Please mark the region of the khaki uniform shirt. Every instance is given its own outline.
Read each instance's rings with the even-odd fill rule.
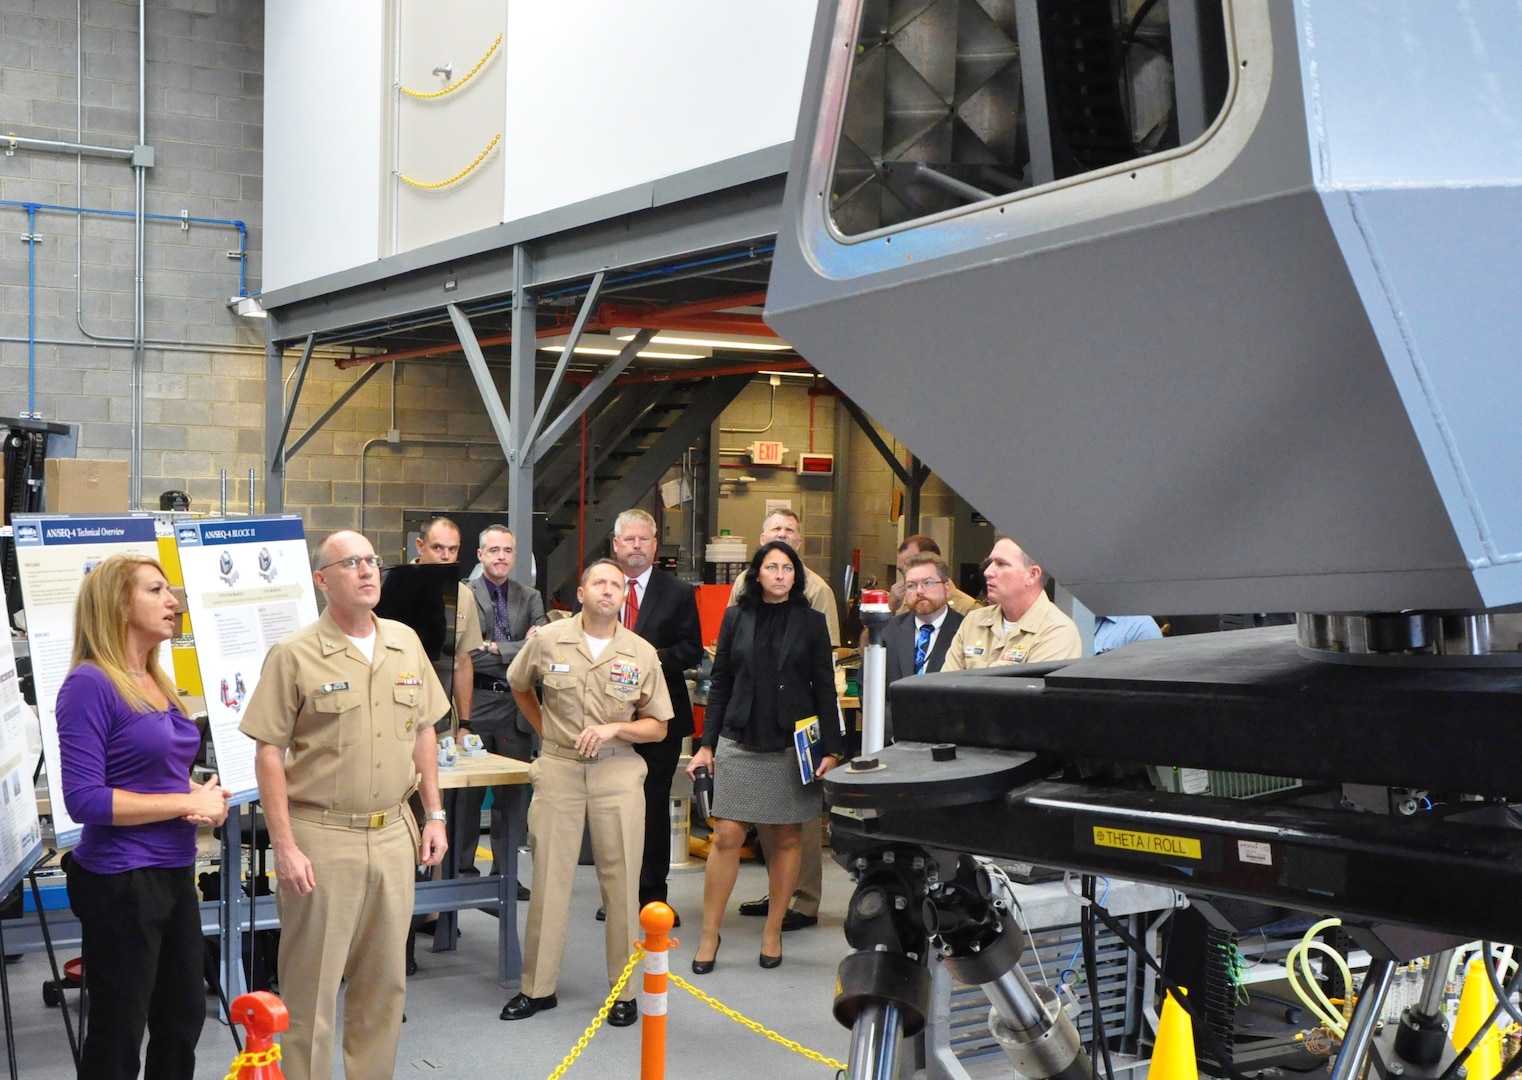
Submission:
[[[485,643],[480,626],[474,594],[470,590],[466,581],[462,580],[458,586],[456,615],[454,655],[457,659],[484,647]]]
[[[419,781],[412,757],[419,727],[430,725],[448,713],[448,700],[415,633],[402,623],[377,618],[373,660],[368,662],[325,610],[317,622],[282,639],[271,648],[240,725],[243,734],[285,749],[288,796],[291,804],[354,814],[372,813],[398,806]]]
[[[949,647],[942,670],[964,670],[1078,658],[1082,653],[1081,640],[1076,625],[1042,592],[1009,632],[1005,632],[1003,610],[996,605],[978,609],[965,617]]]
[[[958,613],[965,616],[976,610],[981,606],[975,598],[959,589],[953,584],[949,589],[948,606]]]
[[[668,722],[674,714],[656,649],[620,624],[599,658],[594,661],[586,643],[581,613],[571,618],[548,624],[527,640],[507,671],[507,683],[516,691],[529,691],[537,685],[543,686],[542,724],[544,741],[571,750],[585,727],[649,717]]]
[[[825,617],[832,647],[840,647],[840,627],[835,595],[827,581],[820,575],[805,566],[805,579],[804,598],[814,610],[821,612]],[[735,606],[745,590],[743,575],[733,586],[727,606]]]

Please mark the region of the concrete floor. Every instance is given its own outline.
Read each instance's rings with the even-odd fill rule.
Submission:
[[[558,993],[559,1007],[524,1021],[502,1022],[497,1015],[512,993],[495,984],[496,923],[479,911],[462,912],[460,949],[436,955],[418,938],[418,973],[411,979],[395,1077],[431,1076],[468,1078],[547,1077],[573,1047],[608,992],[603,965],[603,925],[593,919],[600,898],[592,867],[579,867],[573,901],[575,916]],[[734,902],[765,894],[765,868],[742,865],[716,970],[705,978],[690,975],[690,962],[700,921],[701,872],[672,874],[671,903],[689,922],[675,934],[683,942],[672,954],[671,970],[745,1015],[810,1048],[843,1061],[848,1056],[849,1034],[830,1017],[836,967],[846,950],[840,922],[851,888],[842,870],[827,861],[824,905],[819,926],[785,935],[783,965],[768,972],[757,967],[761,921],[733,914]],[[720,1080],[747,1076],[829,1078],[830,1071],[749,1031],[684,992],[672,988],[668,1028],[668,1076]],[[42,1005],[40,987],[48,972],[46,956],[33,955],[8,968],[20,1075],[27,1080],[72,1080],[74,1072],[59,1011]],[[633,1077],[639,1070],[640,1028],[614,1029],[603,1026],[568,1075],[590,1077]],[[222,1080],[235,1052],[229,1033],[216,1018],[215,999],[208,997],[208,1019],[198,1051],[197,1080]],[[520,930],[528,907],[519,906]]]

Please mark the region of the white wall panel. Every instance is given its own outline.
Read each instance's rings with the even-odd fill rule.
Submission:
[[[371,261],[377,257],[382,173],[382,115],[386,84],[383,50],[386,6],[373,0],[266,0],[265,221],[264,289],[270,290]]]
[[[813,0],[666,0],[630,4],[625,0],[514,0],[509,6],[508,115],[512,118],[503,217],[509,221],[788,141],[793,137],[816,4]]]

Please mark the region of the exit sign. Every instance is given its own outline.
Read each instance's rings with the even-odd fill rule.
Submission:
[[[751,448],[752,464],[763,465],[780,466],[783,460],[784,450],[783,442],[778,441],[756,441]]]

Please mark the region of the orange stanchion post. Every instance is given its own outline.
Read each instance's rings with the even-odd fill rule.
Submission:
[[[245,1049],[235,1060],[226,1080],[285,1080],[279,1064],[279,1048],[273,1037],[289,1027],[288,1009],[276,995],[263,991],[242,994],[231,1003],[230,1012],[232,1022],[243,1025],[247,1033]]]
[[[675,921],[674,911],[664,902],[653,901],[644,906],[640,913],[640,923],[645,935],[643,946],[645,951],[643,982],[640,1005],[641,1027],[641,1080],[664,1080],[666,1073],[668,977],[669,967],[669,949],[680,943],[669,935]]]

